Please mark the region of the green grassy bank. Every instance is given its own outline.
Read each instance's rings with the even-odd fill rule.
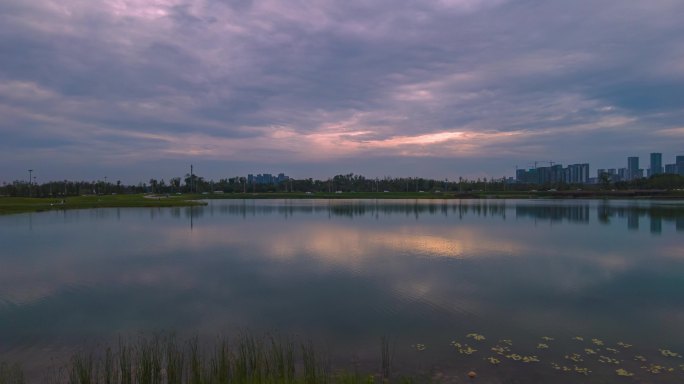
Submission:
[[[14,197],[0,197],[0,214],[8,214],[28,212],[36,212],[52,210],[77,209],[102,208],[131,207],[165,207],[184,206],[201,205],[205,204],[187,196],[161,196],[157,197],[153,196],[147,196],[140,194],[128,194],[126,195],[103,195],[81,196],[73,196],[61,198],[36,198]]]

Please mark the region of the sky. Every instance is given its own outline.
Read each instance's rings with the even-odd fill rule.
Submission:
[[[641,168],[647,168],[649,152],[663,152],[663,163],[673,163],[675,155],[684,155],[684,2],[680,0],[627,1],[623,0],[375,0],[371,1],[275,0],[3,0],[0,4],[0,183],[28,177],[28,168],[38,180],[120,180],[127,183],[183,176],[193,163],[196,174],[213,179],[256,173],[284,173],[297,178],[324,178],[349,172],[374,177],[430,177],[440,179],[513,176],[516,168],[549,161],[564,164],[590,162],[591,169],[627,167],[627,156],[641,156]]]

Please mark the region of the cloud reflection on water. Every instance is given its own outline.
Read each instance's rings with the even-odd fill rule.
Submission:
[[[675,276],[684,261],[676,257],[681,233],[667,230],[655,238],[646,230],[631,232],[626,224],[631,211],[610,208],[611,225],[601,224],[596,207],[573,203],[564,209],[531,208],[524,203],[463,208],[450,204],[426,205],[396,203],[347,207],[341,202],[300,207],[274,202],[229,202],[200,209],[103,210],[95,214],[50,212],[32,216],[32,228],[16,225],[16,217],[3,236],[9,252],[1,259],[0,284],[0,336],[16,343],[30,335],[74,335],[72,340],[101,334],[167,328],[216,333],[242,326],[262,330],[277,328],[290,332],[304,332],[352,345],[368,336],[390,331],[416,336],[472,327],[497,332],[523,333],[543,329],[611,331],[611,323],[619,319],[622,323],[611,332],[661,328],[668,313],[678,313],[683,288]],[[573,204],[588,214],[577,216]],[[662,333],[676,342],[684,342],[671,334]],[[647,215],[654,209],[643,209],[640,214]],[[192,212],[193,228],[187,224]],[[525,215],[515,214],[525,206]]]

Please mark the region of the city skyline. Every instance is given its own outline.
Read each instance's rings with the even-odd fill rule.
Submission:
[[[665,156],[666,161],[670,158],[675,160],[671,163],[663,163],[663,154],[659,152],[652,152],[647,155],[648,163],[641,162],[641,156],[626,156],[624,166],[614,166],[602,168],[592,167],[591,163],[583,162],[576,162],[563,169],[563,164],[548,160],[534,161],[527,163],[527,167],[520,167],[516,165],[512,173],[500,176],[468,177],[460,176],[452,177],[451,181],[460,178],[476,180],[481,178],[498,179],[504,178],[518,182],[529,182],[535,184],[542,184],[546,182],[595,183],[603,172],[607,173],[613,181],[627,181],[635,179],[651,177],[653,162],[657,158],[655,166],[660,170],[656,174],[666,173],[684,175],[684,155]],[[321,177],[314,177],[310,175],[301,175],[293,177],[281,171],[276,174],[272,174],[263,170],[259,171],[250,171],[246,174],[228,173],[224,172],[217,177],[212,177],[193,171],[194,165],[190,164],[186,170],[190,172],[173,174],[159,178],[169,180],[180,175],[187,176],[191,174],[211,180],[217,180],[238,177],[245,177],[248,183],[266,184],[277,183],[291,179],[306,179],[310,178],[322,180],[335,175],[328,175]],[[542,176],[542,181],[536,181],[537,175],[525,175],[525,173],[538,169],[558,169],[559,166],[568,174],[562,175],[561,173]],[[29,173],[29,179],[19,178],[12,180],[0,180],[0,184],[5,184],[15,181],[26,181],[37,182],[37,176],[32,176],[37,170],[31,169],[24,171]],[[133,185],[139,183],[145,183],[151,178],[158,178],[158,175],[149,175],[145,178],[134,182],[124,182]],[[431,178],[423,175],[385,175],[381,177],[418,177]],[[361,172],[341,172],[336,174],[338,175],[353,173],[371,178],[379,178],[379,176],[370,176]],[[120,178],[104,176],[103,178],[95,178],[91,180],[116,180],[121,182]],[[64,180],[66,178],[57,178],[48,180],[40,180],[43,182]],[[431,177],[437,180],[445,179],[445,177]],[[89,180],[84,178],[70,180]],[[543,179],[551,177],[551,180]]]
[[[279,169],[295,177],[321,178],[352,172],[374,177],[421,176],[439,178],[511,176],[530,162],[549,161],[564,164],[589,163],[595,168],[623,167],[625,152],[645,160],[651,152],[680,155],[684,138],[684,3],[668,0],[629,4],[619,0],[558,2],[491,0],[460,0],[348,2],[307,1],[125,0],[110,2],[4,0],[0,9],[0,181],[25,180],[31,168],[39,180],[110,178],[132,184],[153,177],[175,177],[192,162],[209,179]],[[663,158],[663,168],[673,161]]]

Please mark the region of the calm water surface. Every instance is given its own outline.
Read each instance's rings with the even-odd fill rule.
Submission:
[[[478,369],[484,381],[498,382],[514,376],[550,380],[577,380],[577,374],[554,369],[555,365],[589,367],[595,380],[616,379],[615,369],[622,367],[649,381],[680,382],[684,379],[684,359],[661,356],[660,348],[684,354],[684,201],[615,201],[473,200],[453,201],[373,200],[213,200],[205,208],[105,209],[0,216],[0,361],[20,362],[29,370],[42,371],[79,348],[127,336],[164,331],[186,336],[214,337],[248,330],[257,334],[272,332],[312,341],[325,349],[336,366],[377,366],[380,336],[390,336],[399,370],[460,375],[464,369]],[[647,372],[650,363],[674,370],[657,375]],[[453,341],[478,349],[471,355],[461,354]],[[538,357],[539,363],[517,362],[515,355]],[[600,356],[615,358],[620,364],[601,363]],[[482,342],[466,336],[471,332],[486,336]],[[510,349],[499,355],[490,349],[498,345]],[[484,360],[494,356],[502,361],[497,367]],[[564,356],[576,352],[583,358],[578,362]],[[634,361],[635,354],[644,356],[648,362]],[[630,348],[619,347],[618,342],[633,344]],[[513,346],[499,340],[511,339]]]

